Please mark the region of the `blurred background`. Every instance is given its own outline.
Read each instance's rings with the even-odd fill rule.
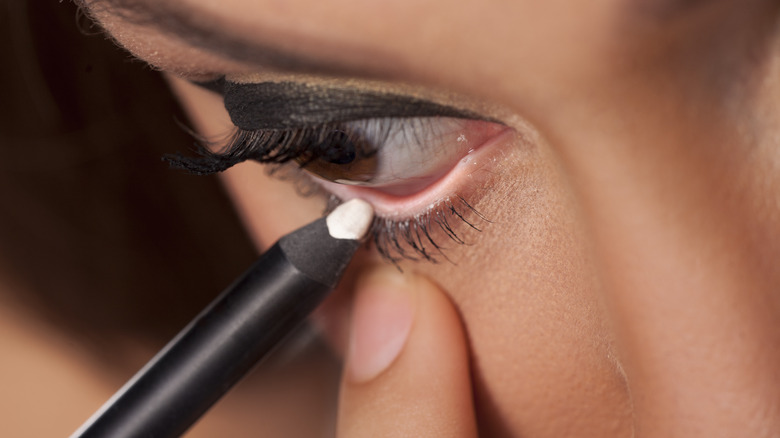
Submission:
[[[217,290],[222,289],[253,257],[253,251],[215,177],[197,177],[168,169],[161,159],[163,153],[190,149],[194,141],[178,124],[188,124],[160,76],[106,39],[70,2],[4,0],[2,48],[2,102],[0,116],[0,270],[25,292],[13,294],[13,299],[30,306],[85,336],[103,351],[113,345],[113,338],[129,330],[154,338],[174,327],[174,331]],[[122,360],[112,352],[106,359]]]
[[[198,177],[171,170],[160,159],[164,153],[190,150],[195,140],[181,127],[189,125],[160,75],[115,46],[70,1],[0,0],[0,52],[2,56],[0,106],[0,362],[0,436],[60,436],[69,434],[97,407],[94,402],[109,394],[253,261],[255,253],[216,177]]]

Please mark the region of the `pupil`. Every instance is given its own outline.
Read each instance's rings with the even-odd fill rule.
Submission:
[[[329,137],[327,141],[322,146],[325,152],[319,157],[323,160],[336,165],[343,165],[351,163],[356,159],[357,155],[356,145],[350,140],[348,134],[342,131],[334,131]]]

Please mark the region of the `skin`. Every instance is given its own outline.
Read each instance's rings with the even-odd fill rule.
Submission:
[[[334,76],[362,87],[425,90],[432,95],[453,93],[486,109],[515,130],[500,140],[480,167],[452,185],[491,221],[481,234],[462,230],[475,244],[451,249],[456,263],[403,263],[403,275],[368,252],[358,259],[335,297],[317,317],[336,349],[346,355],[338,412],[338,436],[405,436],[578,437],[775,436],[780,433],[780,238],[780,147],[780,43],[777,24],[778,5],[767,0],[705,2],[604,0],[597,2],[530,1],[449,3],[437,0],[383,3],[354,1],[188,0],[180,6],[242,38],[333,63],[352,73]],[[179,79],[265,72],[262,64],[228,59],[100,8],[93,14],[121,45],[156,67],[172,73],[171,83],[198,129],[209,138],[225,134],[231,125],[218,96]],[[320,215],[323,200],[298,198],[289,183],[270,178],[255,164],[247,162],[224,173],[224,181],[260,250],[280,236]],[[335,79],[316,75],[290,76],[276,70],[271,74],[315,83]]]

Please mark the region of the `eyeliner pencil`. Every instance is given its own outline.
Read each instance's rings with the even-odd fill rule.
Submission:
[[[373,209],[364,201],[355,199],[341,205],[328,215],[284,236],[205,309],[90,418],[72,437],[96,437],[107,438],[154,437],[159,438],[180,436],[257,363],[262,359],[309,315],[336,285],[368,230],[373,218]]]

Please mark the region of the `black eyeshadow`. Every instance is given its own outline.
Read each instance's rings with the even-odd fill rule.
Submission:
[[[484,120],[485,116],[409,96],[351,88],[328,87],[292,82],[235,83],[221,79],[216,81],[197,84],[223,94],[225,107],[233,123],[238,127],[245,130],[270,130],[303,128],[325,123],[342,122],[364,119],[394,117],[451,117]]]

